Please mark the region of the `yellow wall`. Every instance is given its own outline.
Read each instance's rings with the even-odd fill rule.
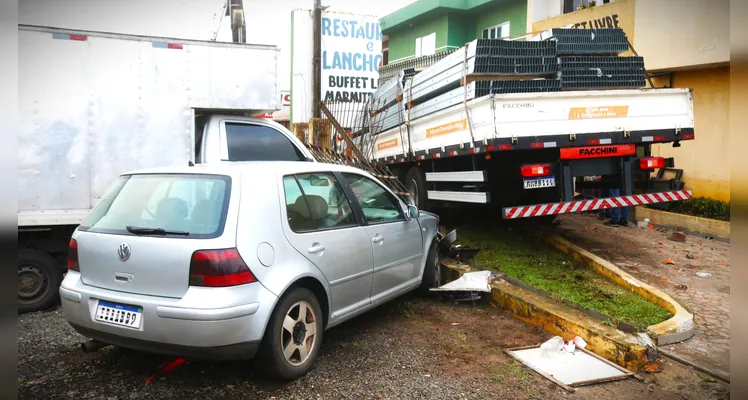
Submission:
[[[653,146],[652,152],[654,156],[675,157],[675,167],[684,170],[683,179],[687,189],[691,189],[695,197],[703,196],[726,201],[730,201],[730,184],[729,145],[730,67],[724,67],[673,72],[673,88],[693,88],[695,140],[681,142],[681,148],[673,148],[671,144]],[[654,82],[656,88],[668,85],[669,77],[663,77]]]
[[[631,41],[637,52],[644,57],[646,68],[651,71],[706,67],[704,66],[730,62],[730,0],[638,0],[635,9],[635,22],[636,40]]]
[[[614,26],[623,29],[639,55],[643,56],[647,70],[673,71],[673,88],[693,88],[696,140],[683,142],[681,148],[673,148],[672,144],[653,146],[653,154],[675,158],[675,167],[684,170],[683,178],[687,188],[693,190],[694,196],[702,196],[728,201],[730,197],[730,171],[728,161],[729,74],[729,0],[618,0],[614,2],[539,21],[532,24],[531,32],[538,32],[557,27],[573,26],[579,28],[594,28],[614,22]],[[654,87],[670,87],[670,77],[654,78]],[[632,55],[632,51],[621,55]]]

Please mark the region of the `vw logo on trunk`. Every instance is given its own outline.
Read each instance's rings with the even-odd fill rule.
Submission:
[[[118,256],[120,260],[124,262],[128,260],[131,254],[131,250],[129,245],[125,243],[123,243],[119,245],[118,250]]]

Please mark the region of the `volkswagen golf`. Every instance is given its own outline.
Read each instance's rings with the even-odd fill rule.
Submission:
[[[255,359],[269,378],[291,380],[306,374],[320,351],[324,331],[410,291],[438,286],[439,278],[436,240],[438,217],[405,203],[370,173],[354,168],[331,164],[291,162],[250,162],[162,168],[120,175],[74,233],[69,247],[68,272],[59,290],[66,319],[76,331],[98,343],[179,356],[214,359]]]

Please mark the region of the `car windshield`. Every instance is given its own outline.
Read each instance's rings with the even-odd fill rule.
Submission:
[[[198,238],[218,237],[222,233],[226,217],[231,180],[228,176],[188,174],[145,174],[120,177],[107,191],[100,201],[81,223],[80,229],[92,232]]]

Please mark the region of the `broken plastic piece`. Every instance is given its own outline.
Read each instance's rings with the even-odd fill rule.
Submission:
[[[573,340],[576,346],[577,347],[582,348],[582,349],[586,347],[587,344],[585,340],[578,336],[576,336]]]
[[[564,346],[564,340],[559,336],[555,336],[545,342],[540,346],[541,352],[543,357],[550,357],[558,354],[558,353]]]
[[[664,261],[663,259],[663,263],[667,265],[673,265],[677,264],[671,259],[665,259]]]
[[[463,274],[461,277],[440,287],[429,289],[432,291],[450,292],[461,291],[459,292],[466,291],[473,292],[477,291],[490,293],[491,291],[488,280],[491,274],[491,271],[476,271]]]
[[[575,344],[573,340],[571,340],[564,345],[564,350],[569,353],[574,353],[575,349]]]

